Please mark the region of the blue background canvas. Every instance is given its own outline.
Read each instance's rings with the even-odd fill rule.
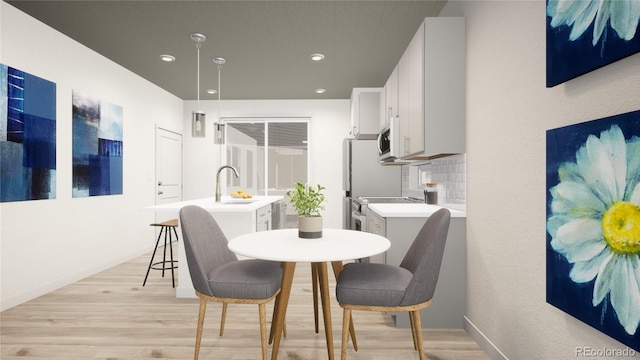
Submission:
[[[547,302],[565,312],[634,349],[640,352],[640,330],[633,337],[627,334],[617,320],[614,309],[608,302],[608,298],[596,307],[592,307],[592,297],[595,280],[588,283],[577,284],[568,277],[572,266],[565,257],[555,251],[551,245],[551,237],[547,231],[546,236],[546,296]],[[549,190],[559,183],[558,172],[559,165],[564,162],[575,162],[576,151],[583,145],[589,135],[600,136],[601,132],[608,129],[614,124],[618,125],[627,139],[633,136],[640,136],[640,111],[618,115],[546,131],[546,153],[546,190],[547,219],[551,214],[550,206],[552,199]]]
[[[73,197],[99,196],[119,194],[123,194],[123,133],[122,128],[123,114],[122,107],[99,100],[74,91],[73,96],[73,192]]]
[[[547,71],[546,86],[552,87],[616,61],[640,51],[640,23],[635,37],[628,41],[622,40],[610,26],[606,26],[602,37],[596,45],[592,46],[593,30],[593,23],[576,41],[569,41],[569,35],[572,29],[566,25],[555,28],[551,27],[551,17],[546,15],[546,67]]]
[[[5,65],[0,65],[2,106],[0,122],[2,122],[0,134],[0,202],[46,199],[56,197],[56,84],[25,72]]]

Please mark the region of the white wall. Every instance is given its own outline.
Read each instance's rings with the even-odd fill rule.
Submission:
[[[57,199],[47,200],[0,203],[1,279],[0,309],[3,310],[151,250],[155,241],[153,229],[148,226],[154,219],[154,214],[141,211],[141,207],[155,204],[155,124],[182,133],[183,101],[12,7],[2,1],[0,29],[0,62],[56,83],[57,87]],[[124,157],[124,194],[118,195],[72,199],[71,94],[74,89],[123,107]],[[146,269],[139,269],[141,284]]]
[[[326,227],[342,228],[342,198],[344,194],[342,187],[343,140],[348,134],[350,123],[350,99],[339,100],[221,100],[221,117],[310,117],[310,137],[309,141],[310,163],[310,184],[321,184],[327,188],[325,192],[327,201],[325,210],[322,214]],[[185,101],[184,110],[184,188],[183,199],[187,200],[206,197],[213,197],[215,192],[215,173],[220,164],[220,145],[215,145],[213,139],[213,122],[218,119],[218,100],[204,101],[200,100],[200,109],[206,113],[206,138],[191,138],[191,112],[196,109],[196,101]]]
[[[624,345],[546,303],[545,291],[545,200],[545,130],[640,109],[640,53],[552,88],[545,88],[545,1],[451,1],[444,9],[443,16],[465,16],[467,20],[467,279],[467,318],[476,328],[472,332],[476,335],[481,332],[509,359],[576,359],[575,347],[626,349]],[[498,352],[490,350],[493,359],[502,358]]]

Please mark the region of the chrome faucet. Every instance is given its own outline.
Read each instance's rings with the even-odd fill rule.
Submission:
[[[225,165],[220,167],[217,171],[216,178],[216,187],[215,198],[215,202],[220,202],[221,197],[220,182],[220,174],[222,170],[226,168],[231,169],[234,173],[236,178],[240,178],[237,169],[234,167],[229,165]]]

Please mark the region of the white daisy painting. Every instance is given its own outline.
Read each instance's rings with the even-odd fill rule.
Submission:
[[[640,352],[640,110],[610,117],[547,131],[547,302],[634,349]]]
[[[547,0],[546,14],[547,22],[547,87],[551,87],[616,61],[640,51],[640,0]]]

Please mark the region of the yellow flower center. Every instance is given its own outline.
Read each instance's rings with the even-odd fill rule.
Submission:
[[[627,202],[617,202],[607,210],[602,219],[602,227],[605,240],[613,252],[621,254],[640,254],[640,206]]]

